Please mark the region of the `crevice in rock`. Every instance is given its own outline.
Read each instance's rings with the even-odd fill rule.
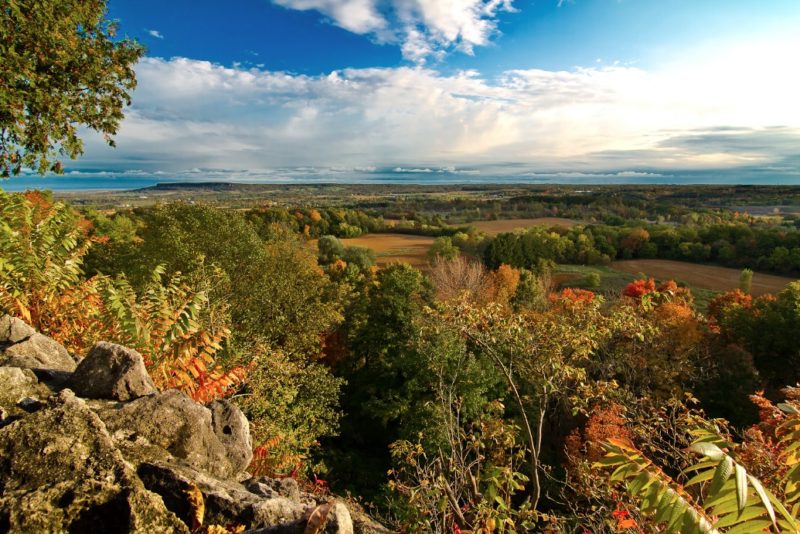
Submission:
[[[129,532],[130,526],[131,510],[127,499],[128,495],[124,492],[113,499],[105,503],[83,510],[79,515],[69,526],[67,532],[71,534],[90,534],[101,532],[112,534]]]

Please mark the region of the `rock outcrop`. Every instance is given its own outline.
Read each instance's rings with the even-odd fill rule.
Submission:
[[[130,400],[156,393],[157,389],[147,371],[142,356],[136,351],[113,343],[101,342],[95,345],[88,354],[78,365],[67,384],[76,394],[86,398],[97,399],[114,399],[122,401]]]
[[[2,352],[0,356],[0,365],[5,366],[22,368],[72,372],[76,367],[76,362],[63,346],[51,339],[38,333],[19,319],[6,315],[0,318],[0,348]]]
[[[140,355],[131,349],[108,343],[98,343],[78,365],[61,345],[38,333],[20,320],[5,316],[0,321],[0,532],[94,532],[189,533],[196,525],[196,496],[201,494],[204,507],[204,525],[241,526],[247,532],[280,533],[382,533],[389,532],[356,511],[352,514],[343,502],[302,492],[293,479],[254,478],[245,472],[253,456],[248,421],[236,405],[228,401],[215,401],[205,407],[175,389],[158,393],[147,373]]]
[[[68,389],[49,399],[45,407],[4,427],[0,432],[0,529],[16,532],[73,532],[78,533],[101,532],[188,532],[186,526],[171,512],[166,509],[160,496],[145,489],[130,465],[126,463],[99,417]]]

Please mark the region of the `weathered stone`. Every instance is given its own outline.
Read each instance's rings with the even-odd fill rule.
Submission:
[[[335,502],[328,513],[325,525],[325,532],[329,534],[354,534],[353,523],[348,509],[342,502]]]
[[[285,478],[280,480],[279,493],[283,496],[291,500],[298,501],[300,500],[300,491],[299,486],[296,480],[292,478]]]
[[[98,532],[119,533],[128,532],[157,533],[188,532],[187,527],[166,509],[160,497],[146,490],[114,445],[103,422],[79,399],[68,389],[49,399],[47,407],[12,423],[0,430],[0,530],[16,533],[39,532],[60,532],[81,533]]]
[[[306,508],[303,518],[292,522],[281,523],[246,531],[246,534],[274,534],[316,532],[322,532],[328,534],[354,534],[353,524],[348,508],[340,501],[326,503],[314,503]],[[264,503],[273,503],[274,501],[264,501]]]
[[[379,523],[354,505],[353,506],[348,507],[353,525],[353,530],[354,534],[390,534],[393,532]]]
[[[37,400],[46,398],[50,393],[48,389],[39,383],[32,370],[15,367],[0,367],[0,407],[2,407],[8,417],[23,415],[27,410],[19,403],[25,399]]]
[[[275,479],[267,477],[253,477],[242,482],[245,487],[250,491],[266,498],[272,498],[276,496],[281,496],[286,498],[295,502],[302,502],[299,485],[295,479],[289,477],[281,479]]]
[[[203,495],[205,504],[206,524],[237,524],[249,529],[269,526],[275,529],[274,532],[302,532],[303,517],[307,507],[282,497],[265,498],[249,491],[241,484],[231,481],[219,480],[190,467],[161,463],[144,463],[139,466],[138,475],[149,490],[161,495],[167,508],[182,518],[189,519],[190,509],[185,497],[186,491],[195,486]]]
[[[0,318],[0,344],[8,345],[18,343],[30,337],[36,333],[34,329],[19,319],[9,315],[5,315]]]
[[[226,448],[228,459],[234,472],[242,472],[249,466],[253,456],[249,425],[246,417],[238,407],[229,401],[225,400],[219,400],[211,403],[209,407],[212,414],[212,426],[216,435]]]
[[[129,435],[144,438],[150,443],[167,451],[173,456],[183,460],[191,466],[208,472],[216,476],[223,478],[237,474],[228,458],[228,450],[212,430],[212,415],[209,409],[195,402],[183,393],[176,390],[170,390],[165,392],[139,398],[125,404],[108,405],[104,408],[98,408],[97,412],[112,432],[123,431]]]
[[[99,342],[91,349],[89,353],[78,365],[68,383],[68,387],[72,388],[80,397],[93,398],[113,399],[125,401],[157,393],[157,390],[146,369],[141,354],[134,350],[116,344],[105,342]]]
[[[28,337],[5,348],[0,356],[0,365],[34,369],[43,369],[61,371],[74,371],[76,367],[76,362],[63,346],[51,339],[38,333],[34,333]]]

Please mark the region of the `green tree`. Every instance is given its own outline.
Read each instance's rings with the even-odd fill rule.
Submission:
[[[752,354],[754,364],[760,374],[771,386],[779,387],[786,383],[793,383],[800,379],[800,341],[796,334],[800,329],[800,280],[791,283],[774,298],[760,298],[753,301],[752,306],[733,306],[719,319],[723,334],[738,342]]]
[[[433,261],[438,258],[445,260],[452,260],[460,254],[459,248],[454,245],[452,239],[446,236],[442,236],[435,239],[428,252],[428,258]]]
[[[345,248],[342,257],[346,264],[356,266],[361,272],[375,265],[376,255],[373,250],[366,247],[351,246]]]
[[[19,174],[23,167],[33,167],[42,175],[49,170],[59,173],[63,170],[58,156],[75,158],[83,153],[83,145],[77,131],[81,125],[102,133],[110,145],[123,117],[123,105],[130,105],[130,94],[136,84],[133,66],[143,54],[143,48],[133,40],[115,40],[115,24],[105,19],[106,0],[7,0],[0,9],[0,177]]]
[[[317,245],[319,262],[323,265],[331,264],[337,260],[342,258],[345,250],[343,243],[336,237],[331,235],[324,235],[319,238]]]
[[[747,268],[742,270],[739,280],[739,289],[746,294],[750,294],[752,289],[753,271]]]

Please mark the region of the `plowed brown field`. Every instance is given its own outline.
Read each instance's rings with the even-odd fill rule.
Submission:
[[[392,262],[406,262],[415,267],[424,267],[427,263],[427,253],[434,240],[434,237],[401,234],[381,233],[379,234],[369,234],[356,238],[341,240],[345,245],[366,247],[372,249],[377,255],[377,265],[385,265]]]
[[[480,221],[469,223],[469,224],[491,236],[506,232],[511,232],[518,229],[522,229],[537,225],[552,226],[571,227],[578,223],[569,219],[554,217],[544,217],[542,218],[520,219],[515,219],[488,221]]]
[[[690,285],[717,291],[725,291],[737,288],[741,271],[737,269],[697,264],[677,261],[651,259],[653,260],[626,260],[611,262],[610,267],[617,270],[633,274],[643,273],[657,279],[673,279],[677,281],[682,281]],[[752,295],[757,296],[767,293],[777,293],[795,279],[780,276],[758,273],[754,273],[752,288]]]

